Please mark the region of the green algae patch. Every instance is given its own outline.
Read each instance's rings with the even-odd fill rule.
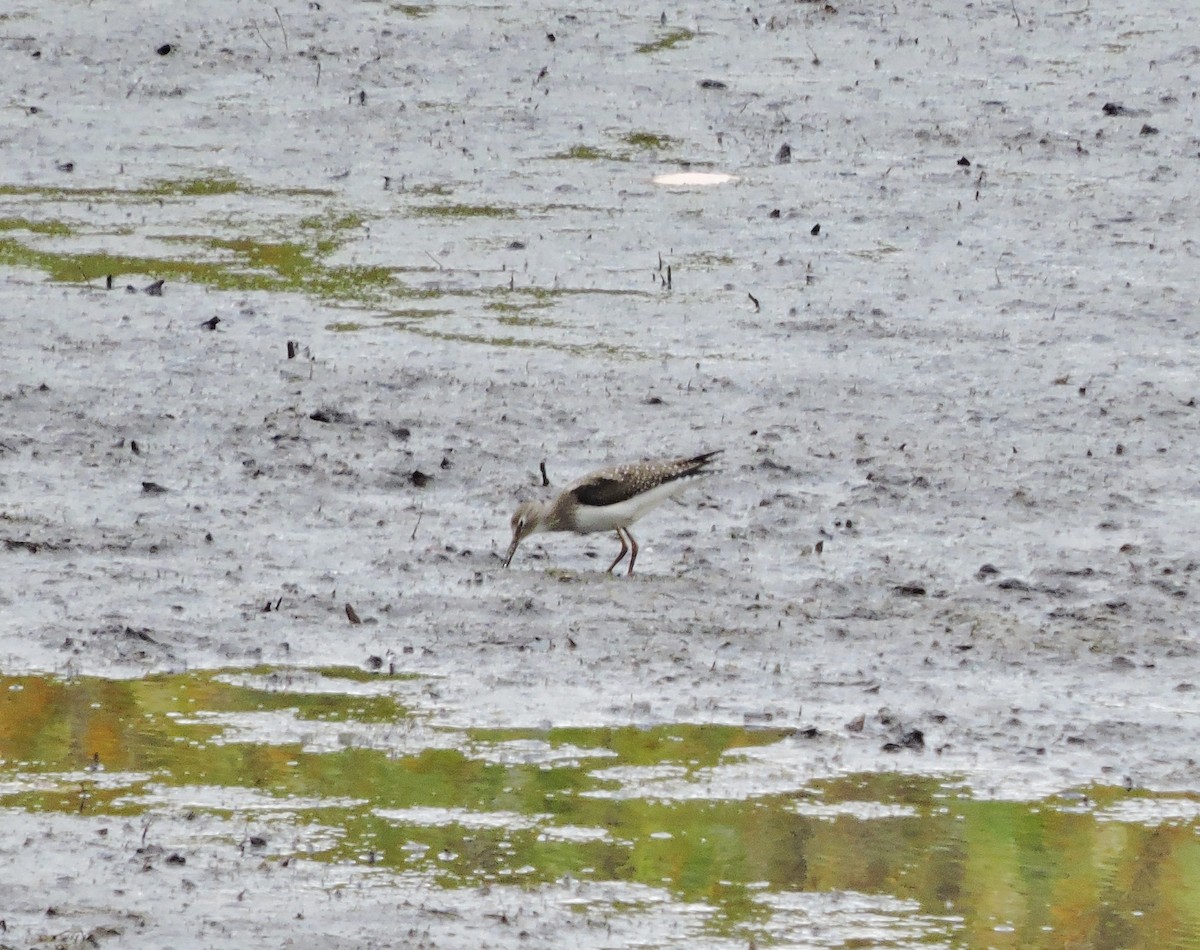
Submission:
[[[484,310],[498,314],[498,320],[508,317],[516,317],[537,310],[551,309],[557,301],[553,295],[539,294],[530,289],[505,289],[499,292],[501,295],[519,297],[518,300],[505,299],[501,300],[489,300],[484,305]]]
[[[424,321],[443,316],[453,316],[455,311],[443,308],[423,308],[413,307],[411,308],[393,308],[381,314],[382,320],[409,320]]]
[[[576,145],[562,152],[556,153],[550,156],[552,159],[595,161],[628,161],[626,157],[588,145]]]
[[[343,214],[331,219],[323,216],[314,215],[301,218],[297,225],[303,229],[324,232],[335,232],[353,230],[363,227],[366,223],[366,219],[360,215],[354,214]]]
[[[443,205],[425,205],[412,207],[409,213],[415,216],[437,218],[499,218],[512,218],[516,216],[516,210],[511,208],[493,205],[447,204]]]
[[[232,252],[240,270],[260,274],[275,284],[272,288],[306,293],[323,299],[371,302],[382,300],[389,293],[400,293],[403,289],[389,268],[364,266],[333,266],[324,264],[319,260],[320,249],[289,242],[272,243],[248,239],[213,239],[195,239],[215,250]]]
[[[62,237],[69,236],[72,232],[70,227],[63,222],[53,221],[33,221],[21,218],[10,218],[0,218],[0,232],[15,231],[24,231],[34,234]]]
[[[147,198],[156,197],[158,193],[145,189],[122,189],[87,187],[0,184],[0,197],[31,197],[51,201],[90,200],[88,201],[117,201],[133,199],[138,197]]]
[[[351,683],[368,684],[378,684],[389,679],[397,681],[416,681],[421,679],[418,675],[372,670],[356,667],[332,666],[305,668],[305,672],[313,674],[332,681],[343,680]],[[287,676],[285,672],[275,671],[269,667],[262,668],[275,676]]]
[[[557,322],[549,320],[514,314],[508,314],[497,317],[497,323],[502,326],[524,327],[537,328],[551,328],[560,326]]]
[[[580,354],[641,358],[646,355],[592,339],[573,325],[514,320],[506,326],[526,331],[525,336],[510,333],[466,332],[440,323],[438,318],[464,317],[466,309],[504,302],[507,315],[520,317],[535,309],[554,307],[574,295],[625,294],[634,292],[582,287],[513,288],[508,274],[500,286],[488,286],[489,275],[447,271],[445,287],[439,269],[331,263],[349,244],[361,238],[372,216],[339,205],[322,193],[280,189],[265,191],[216,174],[179,180],[161,180],[130,189],[53,188],[42,186],[0,186],[13,209],[0,223],[0,265],[36,271],[55,282],[138,289],[158,279],[165,282],[168,294],[173,284],[189,283],[224,292],[304,295],[320,303],[357,311],[346,319],[330,319],[330,332],[397,330],[436,339],[508,347],[534,347]],[[523,214],[549,214],[557,210],[445,201],[446,187],[436,184],[411,191],[433,197],[407,208],[408,214],[447,221],[516,218]],[[421,273],[425,286],[410,286],[403,275]],[[142,201],[154,206],[151,212],[127,214]],[[553,339],[531,339],[542,329],[558,330]]]
[[[645,150],[666,150],[674,147],[678,143],[670,137],[647,132],[632,132],[622,136],[622,141],[636,149]]]
[[[29,214],[0,220],[0,264],[40,269],[53,281],[84,283],[133,275],[202,284],[218,290],[304,293],[322,300],[373,305],[408,293],[391,269],[377,266],[342,266],[325,263],[367,222],[365,217],[322,200],[320,209],[297,219],[274,221],[265,226],[280,237],[229,233],[237,225],[223,204],[217,203],[221,219],[210,232],[157,234],[151,239],[165,249],[163,254],[128,254],[106,248],[130,233],[120,225],[108,224],[102,231],[70,223],[72,212],[91,213],[93,204],[155,200],[164,220],[184,219],[202,228],[208,199],[232,194],[293,200],[293,191],[262,192],[230,178],[218,176],[156,181],[134,189],[76,189],[0,186],[0,193],[21,199]],[[53,204],[56,216],[37,217]]]
[[[1200,934],[1194,895],[1200,883],[1200,801],[1196,795],[1158,795],[1101,786],[1036,802],[978,800],[954,778],[891,772],[842,775],[789,787],[778,779],[812,752],[793,730],[700,723],[533,729],[460,729],[436,725],[415,705],[426,695],[420,678],[337,667],[310,670],[264,667],[161,675],[131,681],[33,676],[0,676],[0,808],[149,821],[157,814],[200,811],[250,824],[266,817],[291,824],[294,835],[273,835],[264,859],[369,862],[379,870],[422,877],[434,890],[517,884],[528,887],[570,879],[640,886],[661,899],[706,908],[696,927],[713,937],[762,946],[796,941],[819,916],[832,946],[902,945],[1057,947],[1073,942],[1096,947],[1178,945],[1179,933]],[[601,905],[607,914],[636,915],[648,908],[628,891]]]
[[[549,155],[550,159],[568,160],[630,162],[641,152],[668,150],[678,144],[669,137],[647,132],[630,132],[619,137],[624,148],[613,150],[582,144],[573,146],[563,151]]]
[[[652,54],[671,49],[694,38],[696,34],[692,30],[681,28],[670,31],[656,40],[636,46],[636,52],[643,54]]]
[[[235,194],[244,190],[243,186],[233,178],[222,176],[174,180],[160,180],[153,183],[147,189],[150,193],[161,196],[200,197]]]
[[[55,202],[87,201],[101,203],[143,202],[182,198],[203,198],[236,194],[259,197],[319,198],[330,199],[336,193],[329,189],[299,188],[271,188],[249,185],[225,175],[214,175],[176,179],[160,179],[126,188],[49,185],[28,185],[0,184],[0,197],[17,197],[34,198]]]
[[[396,296],[411,294],[388,267],[326,265],[320,260],[319,249],[298,243],[177,235],[161,239],[168,243],[183,243],[202,248],[203,253],[187,259],[116,254],[61,251],[32,247],[12,238],[0,238],[0,265],[28,267],[44,272],[51,280],[72,283],[89,283],[106,278],[149,275],[169,281],[188,281],[221,290],[304,293],[324,300],[376,304]],[[435,295],[427,291],[415,291],[410,295],[420,297]]]
[[[42,271],[53,281],[85,283],[110,275],[117,276],[128,274],[148,275],[161,273],[160,261],[150,258],[94,253],[64,253],[41,250],[29,247],[20,241],[10,238],[0,238],[0,265],[29,268]],[[176,268],[173,276],[178,277],[189,268]]]

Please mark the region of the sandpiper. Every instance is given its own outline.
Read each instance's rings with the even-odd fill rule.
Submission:
[[[663,502],[681,492],[691,480],[707,473],[714,457],[723,450],[715,450],[687,458],[642,461],[598,470],[582,477],[569,485],[551,502],[526,502],[520,505],[511,519],[512,540],[503,562],[504,567],[509,566],[520,542],[529,535],[539,531],[568,531],[581,534],[615,530],[622,549],[607,570],[612,571],[630,550],[628,574],[632,574],[639,546],[628,529],[631,524]]]

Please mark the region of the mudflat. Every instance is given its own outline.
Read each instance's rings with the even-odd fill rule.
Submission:
[[[432,4],[16,3],[0,14],[5,167],[0,182],[0,665],[8,688],[0,722],[1,944],[80,940],[126,946],[620,946],[1063,945],[1050,919],[977,895],[911,890],[901,871],[858,878],[788,868],[778,823],[750,832],[758,807],[840,830],[828,853],[868,853],[847,829],[935,819],[938,800],[1030,804],[1123,831],[1171,829],[1169,895],[1195,893],[1197,650],[1197,235],[1196,10],[1179,3],[777,3],[758,8]],[[504,570],[512,509],[602,465],[724,449],[720,471],[637,524],[637,574],[607,576],[615,536],[534,535]],[[1195,912],[1151,914],[1121,916],[1151,946],[1197,939]],[[1122,945],[1113,932],[1091,922],[1088,946]],[[743,844],[734,862],[716,844],[730,826]],[[984,854],[970,838],[946,878]],[[937,850],[910,842],[894,871]]]

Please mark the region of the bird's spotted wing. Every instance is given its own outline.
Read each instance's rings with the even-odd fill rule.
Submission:
[[[703,474],[714,456],[719,454],[719,450],[690,458],[634,463],[598,471],[584,477],[568,489],[580,505],[598,507],[617,505],[668,483]]]
[[[572,493],[580,505],[599,507],[614,505],[628,500],[643,491],[633,481],[614,475],[607,475],[598,473],[573,489]]]

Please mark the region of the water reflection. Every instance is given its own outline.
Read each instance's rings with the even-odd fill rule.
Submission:
[[[577,878],[665,887],[680,900],[709,906],[712,931],[762,942],[815,942],[816,927],[841,945],[897,946],[915,942],[974,947],[1200,947],[1200,805],[1195,796],[1151,796],[1109,788],[1039,803],[978,800],[941,778],[890,773],[842,776],[780,794],[717,797],[704,793],[713,771],[756,746],[794,743],[797,757],[805,750],[788,732],[711,725],[530,731],[440,730],[409,715],[403,701],[412,681],[328,670],[189,674],[133,681],[0,677],[0,807],[107,815],[184,808],[245,815],[283,809],[298,828],[338,828],[307,856],[328,861],[371,861],[450,887]],[[667,779],[674,795],[655,794]]]

